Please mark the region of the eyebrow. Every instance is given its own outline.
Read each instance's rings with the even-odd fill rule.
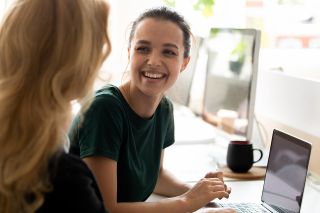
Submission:
[[[176,49],[179,50],[178,46],[172,43],[166,43],[162,45],[166,47],[171,47]],[[152,45],[150,44],[152,43],[146,40],[139,40],[135,43],[138,44]]]

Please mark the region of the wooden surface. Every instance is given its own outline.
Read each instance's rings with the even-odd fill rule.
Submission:
[[[252,167],[248,172],[244,173],[236,173],[232,171],[226,166],[225,166],[218,169],[224,173],[224,177],[238,179],[250,180],[254,180],[263,179],[265,175],[266,169],[267,168],[257,167]]]

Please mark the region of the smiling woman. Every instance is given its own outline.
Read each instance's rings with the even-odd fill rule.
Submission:
[[[136,26],[135,33],[131,35],[131,40],[129,48],[129,58],[130,62],[128,67],[130,72],[131,80],[120,87],[124,94],[129,106],[132,101],[142,98],[155,103],[153,107],[156,107],[163,96],[164,92],[168,90],[174,83],[178,77],[179,73],[184,70],[189,60],[189,56],[185,57],[188,53],[185,54],[183,43],[183,31],[178,28],[176,24],[168,21],[164,21],[160,19],[144,19]],[[149,114],[146,110],[140,108],[135,111],[143,117],[150,117],[154,112],[154,108],[150,108]]]
[[[190,42],[191,34],[189,26],[179,14],[165,7],[148,10],[139,16],[133,23],[129,39],[128,52],[129,63],[127,67],[130,74],[129,80],[118,87],[112,85],[108,85],[96,93],[96,98],[85,115],[82,124],[78,115],[74,121],[70,132],[71,144],[71,152],[81,156],[93,172],[97,180],[104,199],[105,206],[113,212],[189,212],[197,210],[213,199],[229,196],[230,190],[224,183],[221,173],[210,173],[193,187],[176,179],[163,167],[164,149],[174,143],[174,131],[173,106],[170,100],[163,95],[175,82],[180,74],[186,67],[190,59]],[[174,197],[153,204],[144,202],[153,192],[171,197]]]

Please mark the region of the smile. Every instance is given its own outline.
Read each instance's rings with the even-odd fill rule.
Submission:
[[[142,72],[143,76],[148,78],[155,79],[160,79],[165,77],[166,75],[162,73],[147,72]]]

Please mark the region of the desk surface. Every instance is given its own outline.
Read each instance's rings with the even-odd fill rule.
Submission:
[[[232,188],[232,192],[230,195],[229,199],[224,199],[216,202],[255,202],[259,203],[260,201],[263,185],[263,181],[234,181],[226,180],[226,184]],[[305,191],[302,204],[301,213],[305,213],[320,212],[320,189],[315,188],[310,180],[307,180]],[[151,202],[159,200],[165,197],[153,194],[148,198],[147,202]]]
[[[176,143],[172,146],[167,148],[165,152],[164,167],[168,169],[180,179],[190,183],[194,183],[204,177],[207,172],[217,170],[218,166],[225,163],[227,145],[226,140],[218,138],[212,126],[209,126],[196,117],[192,117],[191,115],[178,114],[178,120],[176,116]],[[218,202],[260,202],[263,185],[263,180],[248,181],[231,179],[225,179],[226,183],[233,189],[229,199],[220,201]],[[303,199],[301,213],[320,212],[320,189],[319,180],[314,181],[308,178]],[[164,197],[152,194],[147,201],[152,202],[163,198]],[[193,123],[186,129],[186,125],[181,124]],[[268,155],[265,155],[265,160],[267,160]]]

